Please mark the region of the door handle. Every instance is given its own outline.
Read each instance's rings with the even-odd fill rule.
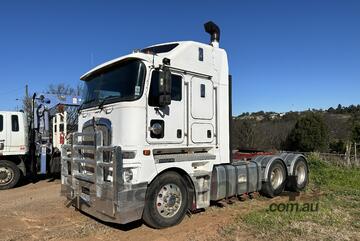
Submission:
[[[5,140],[0,140],[0,142],[5,142]]]

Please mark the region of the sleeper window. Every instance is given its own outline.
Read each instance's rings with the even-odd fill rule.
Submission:
[[[12,115],[11,117],[12,131],[14,132],[18,132],[19,130],[19,123],[18,116],[16,115]]]
[[[200,90],[201,94],[200,92],[201,98],[205,98],[205,84],[201,84],[200,87],[201,87]]]

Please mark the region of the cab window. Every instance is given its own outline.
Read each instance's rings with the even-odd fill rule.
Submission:
[[[12,115],[11,117],[12,131],[14,132],[18,132],[19,130],[19,123],[18,116],[16,115]]]
[[[4,131],[3,130],[3,115],[0,115],[0,132]]]
[[[157,106],[159,94],[158,91],[158,84],[157,80],[159,77],[159,71],[154,70],[152,74],[150,89],[148,102],[150,106]],[[181,101],[182,99],[182,76],[173,74],[171,76],[172,80],[171,89],[171,100],[174,101]]]

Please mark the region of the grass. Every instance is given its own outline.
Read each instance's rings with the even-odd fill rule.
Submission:
[[[250,212],[244,215],[238,215],[232,224],[220,230],[219,232],[225,240],[236,240],[239,238],[236,233],[237,227],[241,227],[254,234],[255,238],[271,240],[360,240],[360,168],[348,168],[332,166],[321,160],[316,154],[309,156],[310,181],[307,189],[300,198],[295,201],[301,206],[305,204],[318,204],[318,210],[314,212],[290,211],[286,212],[276,211],[269,211],[269,206],[265,204],[265,207]],[[280,202],[286,205],[291,202],[282,198],[281,200],[274,200],[273,202]],[[267,200],[271,204],[272,200]]]

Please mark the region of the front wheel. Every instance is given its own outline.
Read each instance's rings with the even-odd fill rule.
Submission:
[[[0,160],[0,190],[3,190],[12,188],[19,182],[21,173],[20,172],[20,171],[16,164],[12,162],[4,160]]]
[[[286,182],[287,175],[286,172],[286,168],[284,164],[280,159],[275,159],[270,165],[269,170],[267,176],[267,181],[263,183],[261,191],[262,194],[268,197],[273,197],[278,195],[284,190]]]
[[[146,197],[146,201],[143,215],[143,219],[146,224],[154,228],[163,228],[173,226],[181,222],[183,219],[186,213],[188,205],[188,192],[186,187],[186,183],[182,177],[175,172],[168,172],[163,174],[162,174],[152,182],[147,191]]]

